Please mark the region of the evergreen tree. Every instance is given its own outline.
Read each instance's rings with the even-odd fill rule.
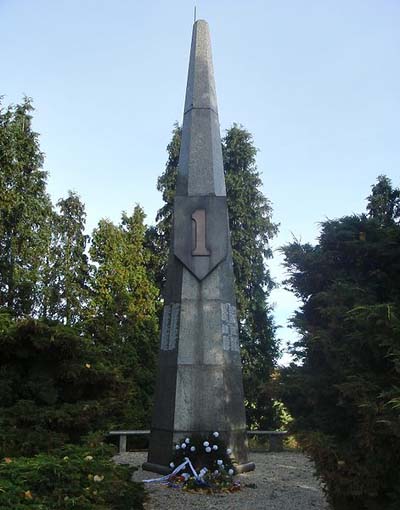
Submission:
[[[378,182],[372,186],[372,192],[368,199],[367,209],[371,218],[374,218],[384,225],[388,225],[394,222],[399,221],[400,217],[400,190],[397,188],[393,188],[391,181],[387,176],[379,175],[377,180]]]
[[[153,255],[150,261],[148,268],[152,275],[159,289],[162,291],[165,284],[170,240],[171,236],[173,208],[180,149],[181,141],[181,127],[176,123],[172,132],[172,138],[167,147],[168,158],[164,172],[159,177],[157,183],[157,190],[161,192],[164,205],[157,213],[156,218],[156,225],[149,228],[146,233],[146,243]]]
[[[123,213],[121,222],[118,226],[107,220],[101,220],[93,233],[93,239],[90,251],[91,258],[96,265],[93,281],[93,293],[89,308],[88,330],[96,342],[103,345],[113,363],[121,368],[126,379],[130,381],[130,394],[126,394],[127,410],[125,426],[148,426],[155,375],[156,354],[158,343],[157,288],[148,276],[146,267],[150,259],[150,254],[144,243],[145,230],[143,210],[137,205],[131,217]]]
[[[256,167],[256,150],[251,134],[240,126],[234,125],[227,132],[222,141],[232,247],[239,323],[239,330],[243,368],[243,378],[246,402],[247,424],[262,428],[274,428],[272,422],[274,418],[271,398],[266,392],[268,381],[279,353],[271,309],[268,303],[268,296],[273,287],[273,282],[265,262],[273,256],[268,242],[277,234],[277,225],[272,222],[272,209],[269,201],[260,190],[262,183]]]
[[[21,104],[0,109],[0,306],[18,316],[36,313],[39,305],[39,283],[45,256],[48,250],[50,239],[51,202],[46,192],[46,172],[42,171],[43,157],[39,145],[38,134],[33,131],[31,125],[33,108],[30,99],[26,98]]]
[[[368,202],[369,218],[364,214],[324,222],[317,246],[295,242],[284,248],[289,277],[288,284],[302,302],[301,309],[296,312],[292,322],[301,335],[293,350],[299,363],[283,371],[284,400],[295,419],[294,430],[300,434],[303,445],[316,462],[317,471],[327,488],[329,498],[335,510],[397,509],[400,505],[399,474],[393,467],[400,455],[400,348],[400,226],[396,221],[396,207],[392,206],[400,190],[393,189],[388,178],[379,177]]]
[[[234,266],[239,323],[240,340],[242,352],[244,383],[248,424],[262,427],[271,426],[272,414],[272,406],[270,398],[265,392],[266,384],[278,354],[278,349],[271,311],[267,301],[273,283],[266,265],[266,260],[272,256],[268,243],[277,231],[277,226],[271,221],[272,211],[270,203],[260,190],[262,183],[256,167],[256,150],[251,134],[238,125],[234,125],[227,133],[222,143]],[[171,231],[173,206],[181,137],[181,128],[175,124],[170,143],[167,148],[168,158],[165,170],[158,180],[157,189],[162,192],[165,205],[158,211],[156,228],[151,231],[149,236],[152,249],[160,253],[161,264],[154,272],[160,276],[156,279],[161,289],[165,281],[165,274]]]
[[[54,213],[52,225],[52,238],[50,250],[46,258],[46,263],[43,276],[42,305],[42,316],[60,321],[72,326],[82,320],[89,293],[90,269],[87,256],[85,252],[89,238],[84,234],[86,215],[83,204],[75,193],[69,191],[68,198],[58,200],[59,213]]]

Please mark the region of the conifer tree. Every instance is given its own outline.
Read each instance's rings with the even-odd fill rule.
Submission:
[[[146,243],[153,255],[150,261],[148,268],[152,275],[159,289],[161,290],[160,295],[162,295],[162,291],[166,281],[166,275],[169,247],[171,235],[173,207],[181,141],[181,127],[176,123],[173,128],[171,141],[167,147],[167,151],[168,157],[165,170],[159,177],[157,183],[157,190],[161,192],[164,203],[163,207],[157,212],[156,219],[156,225],[148,228],[146,235]]]
[[[77,194],[70,191],[67,198],[59,200],[57,204],[60,212],[54,212],[52,224],[52,239],[50,249],[47,255],[43,276],[42,303],[42,316],[57,320],[69,325],[74,325],[83,319],[89,295],[90,275],[90,268],[86,252],[89,236],[84,234],[86,215],[84,205]]]
[[[31,123],[33,107],[30,99],[25,98],[21,104],[4,108],[0,108],[0,306],[18,316],[37,313],[40,300],[40,277],[44,262],[44,258],[49,248],[51,223],[52,206],[46,191],[46,172],[42,170],[44,158],[39,146],[38,134],[33,131]]]
[[[127,416],[125,426],[148,426],[152,395],[155,377],[155,366],[158,343],[158,328],[157,301],[158,291],[147,272],[150,255],[148,248],[144,245],[145,230],[143,210],[137,205],[132,215],[123,214],[119,226],[103,218],[93,233],[90,255],[96,266],[92,283],[93,291],[89,306],[89,315],[87,327],[95,342],[101,345],[115,365],[121,368],[126,378],[131,381],[131,393],[126,396],[127,404]],[[129,417],[129,412],[135,414]]]
[[[251,134],[237,124],[227,131],[222,143],[233,256],[239,323],[240,342],[242,349],[243,371],[248,424],[262,427],[267,426],[271,427],[272,409],[270,398],[265,394],[265,386],[278,355],[278,348],[271,311],[267,301],[273,283],[265,263],[272,255],[268,242],[277,233],[277,225],[272,222],[272,209],[270,203],[260,190],[262,183],[256,167],[256,150]],[[158,275],[157,282],[161,289],[165,281],[165,272],[171,231],[172,213],[181,137],[181,128],[175,124],[170,143],[167,148],[168,158],[165,170],[158,180],[157,190],[161,191],[165,204],[158,212],[156,220],[158,225],[148,233],[148,241],[154,251],[160,254],[158,267],[153,271]]]
[[[381,175],[377,177],[377,183],[373,185],[371,194],[368,199],[367,209],[370,217],[376,219],[383,225],[389,225],[394,222],[399,221],[400,217],[400,190],[397,188],[393,188],[391,181],[387,176]]]
[[[390,180],[380,175],[368,200],[369,218],[365,213],[322,222],[321,234],[315,246],[294,242],[283,248],[289,273],[288,285],[303,303],[291,321],[301,336],[292,349],[299,363],[283,370],[284,400],[295,419],[294,427],[307,451],[313,458],[327,490],[330,501],[335,510],[365,510],[373,508],[394,509],[400,506],[399,475],[393,468],[400,455],[400,347],[400,230],[395,205],[400,190],[392,187]]]

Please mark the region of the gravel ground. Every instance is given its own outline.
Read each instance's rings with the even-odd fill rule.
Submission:
[[[313,476],[313,465],[302,453],[284,452],[280,453],[250,453],[250,459],[256,463],[256,471],[237,476],[245,488],[235,493],[215,495],[188,493],[180,490],[172,489],[157,483],[146,484],[150,498],[146,505],[146,510],[159,510],[163,509],[174,510],[238,510],[325,510],[329,509],[319,484]],[[159,476],[142,470],[140,466],[147,458],[147,452],[129,452],[115,457],[116,462],[127,463],[140,467],[134,474],[133,479],[138,481]]]

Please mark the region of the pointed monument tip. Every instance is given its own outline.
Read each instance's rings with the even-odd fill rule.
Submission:
[[[177,195],[207,195],[226,196],[223,168],[218,116],[217,100],[215,86],[210,36],[210,32],[207,21],[197,20],[194,25],[192,38],[182,134],[182,139],[179,163],[179,183],[177,183]]]
[[[202,32],[210,34],[210,28],[208,23],[206,20],[200,19],[201,20],[196,20],[193,25],[193,33],[197,33]]]
[[[215,88],[210,37],[210,32],[208,24],[205,20],[197,20],[193,26],[193,31],[189,67],[186,97],[184,112],[188,112],[191,108],[210,108],[217,114],[217,102]]]

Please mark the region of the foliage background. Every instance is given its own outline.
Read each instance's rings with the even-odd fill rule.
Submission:
[[[123,211],[119,224],[102,218],[90,237],[86,235],[86,209],[77,193],[71,191],[54,206],[47,193],[47,174],[43,169],[44,157],[40,149],[38,134],[32,130],[32,101],[26,97],[21,104],[1,107],[0,113],[0,456],[13,460],[3,467],[17,485],[11,490],[19,494],[20,504],[31,502],[31,489],[22,492],[12,474],[25,464],[28,480],[31,476],[29,469],[37,462],[52,465],[57,472],[57,453],[65,444],[87,449],[87,435],[94,432],[101,434],[111,429],[148,428],[150,423],[162,302],[175,182],[180,145],[180,128],[176,125],[169,145],[167,166],[157,183],[166,205],[159,210],[155,227],[146,227],[144,210],[137,203],[131,214]],[[267,301],[273,283],[265,264],[271,256],[269,241],[277,232],[270,203],[260,190],[261,180],[255,164],[256,152],[251,134],[235,124],[227,133],[223,143],[232,237],[248,420],[252,427],[275,426],[279,419],[265,384],[276,364],[278,349],[271,309]],[[33,477],[31,485],[39,506],[43,503]],[[81,505],[91,506],[94,502],[79,500]],[[31,463],[20,456],[32,457]]]
[[[85,494],[86,451],[98,444],[86,435],[95,431],[101,435],[111,428],[148,428],[150,420],[167,250],[170,231],[173,195],[180,144],[180,128],[176,124],[168,149],[167,165],[157,184],[165,200],[153,227],[146,226],[143,209],[137,204],[130,213],[123,212],[119,224],[102,218],[90,238],[85,232],[86,210],[77,193],[70,192],[53,207],[46,190],[47,183],[37,134],[32,130],[32,103],[27,97],[21,104],[0,109],[0,456],[4,459],[0,466],[10,498],[5,500],[9,508],[49,504],[38,488],[35,472],[47,468],[56,474],[51,487],[54,509],[68,501],[62,476],[58,476],[60,448],[72,448],[77,463],[69,474],[77,483],[73,497],[89,510],[107,503],[104,492]],[[367,213],[323,221],[316,246],[295,240],[283,248],[288,272],[287,285],[302,303],[291,322],[301,336],[292,349],[296,362],[281,371],[277,365],[279,348],[269,295],[274,285],[266,265],[272,254],[270,242],[277,233],[269,200],[261,193],[261,179],[256,167],[256,150],[251,134],[239,125],[232,125],[222,141],[229,206],[248,423],[251,428],[276,428],[288,421],[286,406],[294,418],[292,428],[307,453],[313,458],[334,510],[397,510],[400,501],[399,476],[394,467],[400,455],[400,349],[399,254],[400,240],[400,192],[385,175],[379,177],[368,198]],[[126,496],[132,490],[139,509],[144,495],[141,486],[127,487],[127,470],[112,471],[108,452],[101,444],[97,459],[106,471],[109,494],[118,493],[122,499],[114,498],[114,508],[128,509]],[[18,478],[23,471],[29,487]]]
[[[335,510],[359,510],[382,509],[393,510],[400,505],[400,480],[398,471],[395,467],[400,454],[400,295],[399,291],[400,247],[400,226],[399,222],[400,190],[393,187],[388,177],[380,176],[368,198],[367,213],[323,222],[318,243],[314,246],[295,241],[284,248],[289,277],[287,284],[302,301],[302,306],[292,319],[293,326],[300,332],[300,338],[292,350],[299,363],[282,370],[283,398],[295,418],[292,429],[297,433],[305,450],[315,460],[317,472],[324,482],[330,502]]]

